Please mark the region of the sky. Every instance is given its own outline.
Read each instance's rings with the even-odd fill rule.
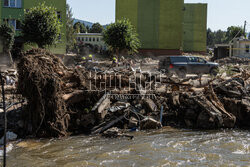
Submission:
[[[221,29],[222,30],[226,30],[230,26],[243,26],[245,21],[247,21],[247,25],[246,27],[249,32],[250,30],[250,0],[185,0],[185,3],[208,3],[208,23],[207,27],[212,29],[213,31]],[[103,25],[111,23],[115,21],[115,0],[67,0],[67,3],[71,6],[73,13],[73,17],[79,19],[92,22],[98,22]]]

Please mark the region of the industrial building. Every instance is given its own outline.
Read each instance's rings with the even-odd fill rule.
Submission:
[[[147,53],[155,55],[181,54],[183,50],[185,52],[206,52],[206,40],[207,18],[207,4],[184,4],[184,0],[116,0],[116,20],[120,19],[125,18],[129,19],[134,26],[139,36],[142,45],[139,51],[142,53]]]
[[[0,3],[0,24],[1,24],[5,21],[6,21],[14,27],[16,32],[15,36],[18,37],[21,35],[21,27],[20,29],[21,24],[20,24],[22,19],[24,15],[24,11],[40,4],[43,3],[48,6],[52,6],[56,8],[58,17],[61,21],[63,25],[61,32],[60,40],[57,44],[57,45],[50,48],[48,48],[52,53],[57,54],[65,54],[66,52],[66,0],[1,0]],[[2,51],[2,47],[0,43],[0,54]]]

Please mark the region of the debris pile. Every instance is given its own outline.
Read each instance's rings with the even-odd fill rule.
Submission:
[[[250,64],[250,58],[246,58],[232,57],[226,57],[228,58],[219,59],[215,61],[221,65],[233,64],[248,65]]]
[[[27,100],[27,106],[23,112],[24,126],[28,134],[32,134],[41,137],[59,137],[68,135],[68,129],[70,128],[71,114],[74,118],[74,110],[77,110],[77,103],[83,100],[83,105],[89,102],[91,106],[91,97],[83,90],[87,90],[87,84],[83,82],[84,73],[80,74],[77,70],[71,71],[66,68],[59,58],[43,50],[38,49],[34,49],[25,53],[18,64],[18,90]],[[71,107],[72,105],[76,106]]]
[[[83,67],[68,68],[64,66],[60,59],[53,55],[43,50],[34,49],[25,53],[18,65],[18,90],[27,101],[27,104],[22,112],[22,126],[27,132],[23,136],[32,135],[40,137],[58,137],[81,133],[102,134],[107,137],[120,137],[118,136],[132,137],[123,133],[130,131],[154,129],[160,128],[163,126],[172,126],[205,129],[227,128],[240,127],[249,127],[250,113],[250,72],[241,68],[235,76],[227,77],[206,78],[206,82],[199,82],[199,77],[191,77],[184,79],[180,79],[152,73],[133,70],[123,69],[114,72],[110,71],[95,70],[90,70]]]

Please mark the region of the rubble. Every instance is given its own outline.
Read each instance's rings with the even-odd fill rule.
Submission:
[[[106,137],[115,137],[124,136],[123,130],[132,130],[137,129],[144,130],[161,128],[163,126],[172,126],[199,129],[209,129],[243,127],[250,127],[250,75],[249,71],[237,66],[234,75],[223,74],[213,78],[209,78],[191,77],[183,79],[164,76],[160,78],[156,75],[146,73],[142,71],[132,71],[128,69],[123,69],[115,71],[113,76],[110,70],[92,70],[80,66],[69,68],[64,66],[61,60],[55,56],[43,50],[38,49],[34,49],[25,53],[18,65],[18,85],[17,90],[26,101],[23,107],[16,112],[17,117],[11,125],[12,131],[22,137],[30,135],[41,137],[61,137],[81,133],[102,134]],[[7,90],[16,90],[15,86],[11,85]],[[7,91],[8,94],[13,91]]]
[[[17,134],[16,134],[12,132],[8,131],[6,134],[6,141],[13,141],[17,139]],[[0,144],[3,145],[4,141],[4,140],[3,136],[0,140]]]
[[[140,122],[140,129],[143,130],[154,129],[158,129],[162,127],[161,123],[153,119],[153,118],[148,117],[144,119]]]
[[[221,65],[233,64],[237,65],[235,64],[245,65],[249,65],[250,63],[250,59],[248,58],[231,57],[226,57],[228,58],[219,59],[215,61]]]

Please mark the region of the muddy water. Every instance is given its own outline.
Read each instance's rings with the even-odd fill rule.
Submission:
[[[115,139],[107,139],[96,136],[78,136],[60,140],[31,140],[13,144],[14,146],[13,150],[9,152],[7,161],[9,167],[52,167],[61,166],[65,167],[98,166],[116,167],[123,166],[121,167],[139,166],[143,167],[148,166],[250,166],[250,131],[236,130],[204,131],[177,130],[169,128],[165,128],[161,130],[149,132],[140,132],[132,133],[135,137],[132,141],[125,138]]]

